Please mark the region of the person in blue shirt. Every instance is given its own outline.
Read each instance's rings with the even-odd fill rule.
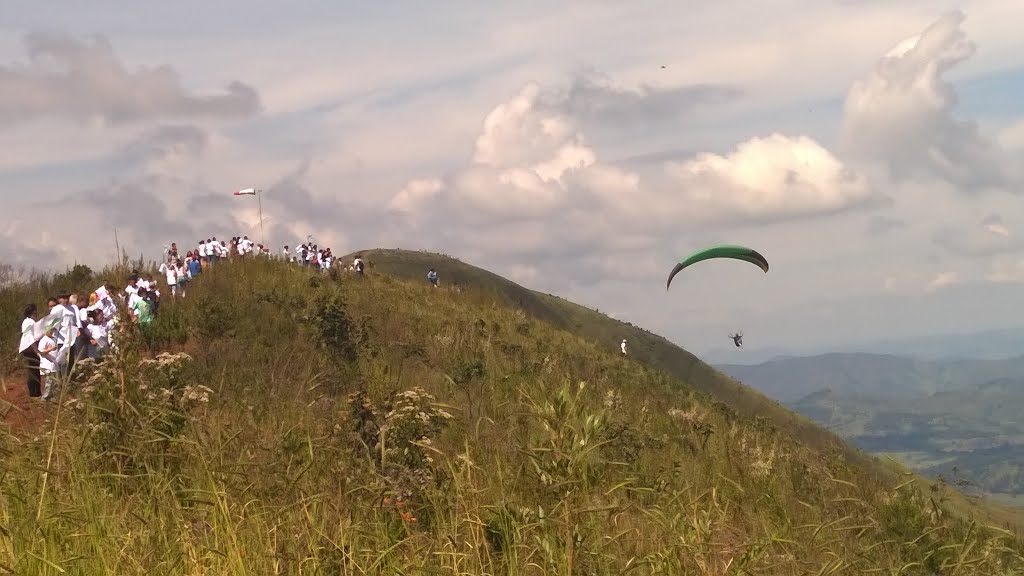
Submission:
[[[201,270],[201,265],[200,261],[196,258],[192,258],[188,263],[188,268],[190,275],[194,278],[200,274]]]
[[[438,276],[435,270],[432,267],[427,274],[427,279],[434,287],[438,287]]]

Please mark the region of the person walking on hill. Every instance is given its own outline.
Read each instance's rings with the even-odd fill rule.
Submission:
[[[177,293],[179,281],[178,274],[178,267],[176,258],[170,258],[162,264],[158,270],[160,273],[164,274],[167,285],[173,298],[177,298]]]
[[[626,355],[628,355],[627,350],[627,339],[623,338],[620,345],[621,349],[621,353],[625,356]]]
[[[354,260],[353,264],[353,268],[357,274],[357,275],[362,276],[364,275],[364,263],[361,255],[357,255]]]
[[[148,327],[153,319],[153,311],[149,297],[149,291],[144,288],[139,289],[138,298],[131,304],[130,308],[134,313],[140,327]]]
[[[430,268],[427,274],[427,279],[435,288],[438,287],[438,277],[437,273],[434,268]]]
[[[201,274],[201,263],[197,255],[187,259],[188,263],[188,272],[191,279],[195,279],[197,277]]]
[[[36,343],[30,331],[36,320],[37,310],[36,304],[29,304],[24,309],[21,327],[22,333],[19,348],[19,352],[26,364],[28,396],[32,398],[37,398],[41,396],[40,359]]]
[[[58,373],[60,367],[58,363],[59,346],[54,336],[57,330],[51,327],[40,340],[38,344],[38,349],[40,361],[40,377],[43,387],[41,395],[42,400],[49,400],[52,396],[54,391],[54,375]]]

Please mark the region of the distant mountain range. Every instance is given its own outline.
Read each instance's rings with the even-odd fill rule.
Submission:
[[[846,346],[827,346],[804,348],[788,348],[782,347],[748,348],[722,347],[709,350],[700,356],[707,362],[713,364],[757,364],[778,358],[812,356],[838,352],[851,353],[885,354],[927,360],[951,358],[1003,359],[1024,355],[1024,327],[969,333],[931,335],[904,339],[882,340]]]
[[[969,389],[997,379],[1024,376],[1024,355],[1002,359],[956,359],[924,360],[903,356],[863,353],[832,353],[815,356],[780,358],[754,365],[736,364],[720,364],[715,366],[725,373],[783,403],[792,403],[820,390],[828,390],[842,397],[884,400],[919,398],[941,392]]]
[[[867,452],[892,454],[916,471],[933,476],[940,474],[950,477],[954,468],[981,488],[996,493],[1018,494],[1024,492],[1024,355],[996,359],[972,358],[923,359],[891,354],[851,353],[828,353],[814,356],[779,358],[754,365],[718,364],[718,369],[843,436]]]

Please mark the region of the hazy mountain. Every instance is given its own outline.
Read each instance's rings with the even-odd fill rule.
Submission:
[[[778,359],[754,365],[721,365],[717,368],[776,399],[869,452],[890,454],[918,472],[950,478],[967,479],[987,492],[1014,494],[1024,491],[1024,358],[924,360],[885,354],[847,353]]]
[[[1024,356],[1005,359],[952,359],[928,361],[893,355],[862,353],[833,353],[815,356],[783,358],[754,365],[730,364],[718,364],[718,369],[784,403],[792,403],[816,391],[828,388],[841,396],[867,397],[882,400],[906,400],[930,395],[937,392],[970,388],[997,379],[1024,376]]]

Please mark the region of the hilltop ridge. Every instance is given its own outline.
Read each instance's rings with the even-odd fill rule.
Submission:
[[[336,271],[326,274],[279,262],[256,259],[222,264],[190,285],[187,300],[165,301],[151,333],[123,338],[123,349],[65,391],[61,405],[47,409],[48,429],[0,435],[5,462],[0,509],[7,546],[0,548],[0,563],[17,573],[143,574],[148,573],[286,573],[617,574],[629,569],[640,574],[860,574],[870,569],[920,575],[959,566],[962,574],[1012,574],[1024,569],[1024,548],[1010,535],[971,525],[963,499],[947,487],[925,485],[846,446],[842,441],[713,369],[663,338],[554,297],[538,294],[478,268],[422,253],[366,250],[367,277]],[[8,315],[17,302],[40,297],[48,287],[27,285],[2,292],[0,312]],[[458,290],[428,286],[422,261],[460,285]],[[76,279],[85,290],[99,277],[115,279],[122,269]],[[631,357],[623,358],[614,346],[623,335],[633,341]]]
[[[354,252],[342,258],[343,263],[359,253],[378,272],[415,282],[423,281],[427,270],[435,266],[446,284],[458,287],[473,287],[495,297],[506,304],[523,310],[536,318],[568,331],[579,333],[598,345],[614,351],[623,337],[629,340],[630,356],[636,361],[669,374],[697,390],[710,395],[747,416],[767,418],[773,425],[785,428],[803,441],[821,450],[841,450],[848,457],[865,463],[873,462],[838,436],[816,424],[755,389],[743,384],[704,362],[695,355],[665,338],[633,324],[612,318],[599,312],[556,296],[531,290],[503,277],[450,256],[430,252],[393,249],[369,249]]]

